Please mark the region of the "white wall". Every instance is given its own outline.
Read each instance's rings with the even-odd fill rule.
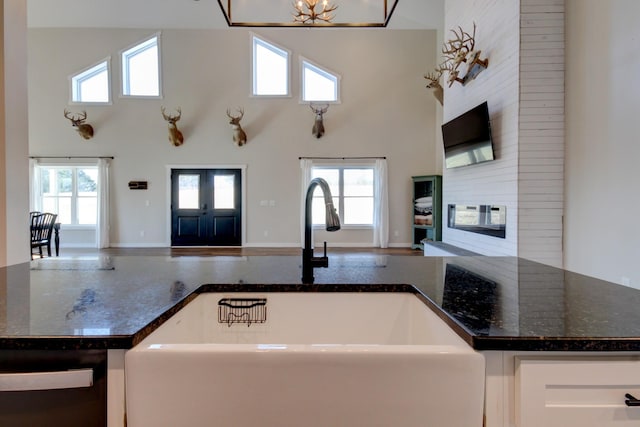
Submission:
[[[0,180],[0,253],[0,266],[11,265],[29,260],[28,180],[28,170],[27,81],[26,76],[27,58],[26,53],[27,39],[25,2],[18,0],[5,0],[0,2],[2,30],[2,60],[0,76],[0,98],[1,102],[0,113],[0,164],[2,164],[2,176]]]
[[[445,90],[444,121],[449,120],[486,100],[489,106],[496,161],[455,169],[444,169],[444,203],[507,205],[506,238],[502,239],[445,228],[443,241],[487,255],[515,255],[560,267],[564,264],[562,251],[564,123],[564,0],[495,0],[489,1],[447,0],[445,12],[445,27],[472,30],[474,21],[477,25],[476,46],[489,61],[489,67],[466,86],[457,84]]]
[[[498,238],[452,229],[443,224],[443,241],[457,246],[487,255],[517,255],[518,228],[518,152],[519,76],[519,2],[511,0],[447,0],[445,4],[445,29],[457,29],[460,25],[467,33],[472,31],[474,21],[477,25],[476,36],[476,49],[482,50],[482,58],[489,57],[489,67],[464,87],[456,82],[451,88],[445,87],[443,122],[448,121],[487,100],[489,110],[496,157],[495,161],[454,169],[445,169],[443,175],[443,212],[449,204],[486,204],[507,205],[507,226],[505,239]],[[449,40],[453,34],[445,33],[444,39]]]
[[[640,233],[637,214],[640,210],[640,193],[637,186],[640,181],[640,144],[638,138],[638,114],[640,110],[640,58],[635,49],[640,33],[637,21],[640,16],[640,2],[633,0],[567,0],[566,13],[567,47],[566,103],[567,108],[566,163],[565,267],[570,270],[620,283],[627,277],[631,286],[640,287],[640,264],[638,260]]]
[[[565,107],[564,103],[565,93],[564,81],[565,73],[565,19],[564,0],[520,0],[520,75],[518,150],[518,256],[559,267],[563,266],[564,165]]]
[[[636,161],[640,156],[640,145],[637,141],[637,113],[640,109],[640,83],[633,77],[640,74],[638,55],[629,54],[629,41],[640,39],[640,32],[635,22],[640,14],[640,3],[633,0],[566,0],[564,23],[560,17],[564,0],[521,0],[520,5],[520,44],[509,54],[491,46],[494,38],[505,46],[517,37],[517,2],[501,1],[447,0],[445,8],[445,28],[461,25],[466,29],[474,19],[480,29],[489,24],[492,34],[478,33],[477,44],[490,56],[490,67],[466,88],[447,90],[445,96],[444,121],[478,103],[477,92],[497,90],[486,94],[490,107],[499,94],[511,95],[511,77],[519,74],[519,117],[514,117],[511,108],[498,124],[492,115],[492,126],[499,129],[499,166],[505,166],[500,177],[489,174],[495,164],[476,165],[459,171],[444,171],[445,204],[457,199],[467,204],[487,198],[486,204],[503,194],[511,196],[518,209],[517,247],[495,248],[490,244],[499,240],[444,229],[444,240],[489,255],[508,248],[508,253],[543,261],[585,274],[640,288],[640,266],[637,261],[640,232],[635,223],[635,213],[640,207],[637,187],[640,177]],[[518,168],[518,189],[511,187],[512,168]],[[530,117],[532,105],[547,111],[538,118]],[[504,152],[517,142],[517,160],[507,160],[513,154]],[[488,194],[479,191],[488,181],[494,185]],[[533,210],[539,203],[545,210]],[[511,60],[519,56],[519,66]],[[565,123],[561,119],[564,105]],[[536,63],[536,55],[544,60]]]
[[[31,29],[29,33],[29,154],[33,156],[106,155],[115,157],[112,163],[112,210],[111,241],[113,246],[162,246],[168,242],[166,165],[247,165],[247,245],[276,246],[299,246],[299,156],[387,156],[389,168],[391,245],[408,245],[410,241],[411,199],[410,176],[439,173],[435,138],[436,102],[425,86],[424,73],[436,64],[436,32],[424,30],[327,29],[315,30],[285,29],[258,29],[258,34],[291,50],[293,55],[293,99],[257,99],[249,97],[250,67],[250,33],[243,29],[207,30],[168,30],[162,32],[164,100],[119,99],[118,51],[151,34],[151,30]],[[76,111],[85,108],[96,133],[91,141],[83,141],[75,133],[61,112],[68,106],[68,75],[109,56],[112,60],[114,103],[109,106],[72,107]],[[319,141],[312,137],[313,113],[298,101],[298,54],[342,75],[342,103],[330,107],[325,117],[326,134]],[[185,145],[175,148],[167,140],[166,124],[160,114],[160,105],[183,108],[180,127],[185,136]],[[243,126],[248,135],[248,144],[240,149],[233,144],[225,109],[239,106],[245,109]],[[371,245],[371,233],[342,230],[327,236],[329,243],[344,245]],[[149,190],[132,192],[126,187],[130,180],[148,180]],[[275,207],[260,207],[259,200],[275,200]]]

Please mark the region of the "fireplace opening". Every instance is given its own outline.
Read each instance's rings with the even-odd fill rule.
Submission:
[[[502,205],[474,205],[448,204],[448,227],[454,229],[487,235],[499,238],[506,238],[506,206]]]

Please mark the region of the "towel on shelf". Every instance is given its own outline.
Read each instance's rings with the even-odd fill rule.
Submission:
[[[417,225],[432,225],[432,214],[427,214],[429,215],[414,215],[414,224]]]
[[[432,204],[433,197],[429,196],[427,197],[421,197],[416,199],[415,202],[416,204],[421,203],[427,203]]]

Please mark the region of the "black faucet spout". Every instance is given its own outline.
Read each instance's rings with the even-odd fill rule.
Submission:
[[[327,231],[336,231],[340,229],[340,221],[338,215],[333,206],[333,202],[330,190],[326,181],[321,178],[314,178],[311,182],[307,190],[305,208],[305,242],[302,254],[302,283],[311,285],[314,281],[313,268],[324,268],[328,267],[328,258],[326,254],[326,241],[324,244],[324,256],[315,258],[312,243],[312,213],[311,208],[315,187],[319,186],[323,192],[326,208],[326,227]]]

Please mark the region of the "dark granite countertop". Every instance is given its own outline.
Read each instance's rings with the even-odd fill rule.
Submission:
[[[640,291],[514,257],[415,257],[380,255],[330,255],[330,268],[315,270],[316,285],[300,285],[300,257],[278,256],[241,257],[162,257],[126,256],[75,260],[50,258],[0,269],[0,349],[57,349],[130,348],[200,292],[215,291],[414,291],[469,344],[479,350],[581,351],[640,351]]]

